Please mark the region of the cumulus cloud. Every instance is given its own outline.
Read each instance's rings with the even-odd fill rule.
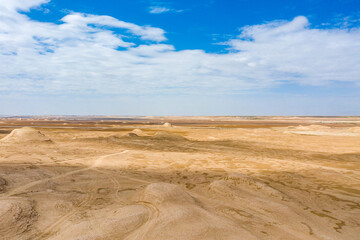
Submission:
[[[248,26],[241,29],[241,34],[236,38],[227,43],[240,54],[247,57],[249,64],[255,68],[265,70],[270,81],[294,81],[304,84],[323,84],[330,81],[343,81],[360,83],[360,57],[360,28],[346,29],[311,29],[307,18],[300,16],[289,22],[282,21],[278,21],[256,26]]]
[[[189,50],[177,51],[173,45],[164,43],[166,39],[164,29],[148,26],[141,26],[108,16],[91,15],[82,13],[71,13],[63,18],[60,23],[41,22],[32,20],[18,11],[29,10],[49,1],[45,0],[18,0],[14,1],[0,0],[0,92],[5,93],[18,92],[56,94],[154,94],[158,93],[171,94],[215,94],[234,93],[245,90],[270,87],[285,83],[316,85],[342,81],[360,84],[360,28],[344,29],[314,29],[305,17],[298,17],[291,21],[276,21],[254,26],[241,27],[239,36],[226,42],[229,52],[221,54],[210,54],[202,50]],[[116,29],[126,30],[121,35]]]
[[[51,0],[0,0],[0,10],[1,8],[3,13],[5,8],[8,11],[18,11],[16,10],[29,11],[31,7],[32,8],[39,6],[45,3],[47,3]]]

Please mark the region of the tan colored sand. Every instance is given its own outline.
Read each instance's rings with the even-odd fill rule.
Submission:
[[[139,136],[147,136],[147,134],[143,131],[142,130],[137,128],[138,129],[134,129],[132,132]]]
[[[26,198],[16,197],[10,197],[8,198],[4,198],[0,199],[0,234],[1,238],[6,239],[23,239],[22,235],[26,233],[29,229],[33,227],[33,223],[35,223],[37,218],[37,213],[34,208],[34,203]]]
[[[18,129],[14,129],[9,135],[0,140],[3,143],[15,143],[34,142],[46,142],[50,143],[52,141],[51,140],[39,131],[33,128],[29,127],[25,127]]]
[[[347,134],[356,132],[358,126],[330,126],[318,124],[325,119],[311,119],[316,124],[310,125],[308,119],[294,118],[297,126],[273,127],[272,118],[264,118],[261,127],[241,128],[228,126],[223,123],[215,126],[206,122],[198,125],[187,122],[186,126],[164,129],[159,123],[166,121],[186,121],[179,118],[162,118],[154,125],[137,125],[129,120],[128,125],[109,123],[109,127],[94,128],[92,124],[83,120],[75,127],[71,121],[65,127],[62,122],[51,121],[53,125],[41,127],[42,122],[33,121],[37,129],[17,128],[9,134],[8,122],[4,119],[4,126],[0,131],[0,239],[107,239],[142,240],[194,239],[227,239],[231,240],[246,239],[357,239],[360,233],[360,136]],[[199,121],[217,122],[220,118],[198,117]],[[13,120],[14,126],[23,125],[24,120]],[[225,117],[221,120],[231,121],[231,117]],[[302,131],[316,134],[298,134]],[[156,118],[145,119],[154,122]]]
[[[168,122],[167,122],[163,124],[163,126],[168,128],[172,127],[172,124]]]

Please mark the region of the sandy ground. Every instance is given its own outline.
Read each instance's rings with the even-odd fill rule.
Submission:
[[[360,118],[337,118],[266,117],[260,118],[212,117],[183,118],[179,117],[105,118],[80,118],[50,117],[46,119],[22,118],[0,118],[0,239],[134,239],[167,240],[232,239],[325,239],[360,239]]]

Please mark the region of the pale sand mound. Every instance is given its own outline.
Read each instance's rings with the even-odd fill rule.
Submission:
[[[195,204],[195,202],[193,198],[180,187],[176,185],[172,184],[164,183],[155,183],[147,186],[143,193],[142,197],[140,198],[144,201],[149,202],[155,205],[164,204],[162,203],[171,202],[176,202],[182,204],[188,203],[191,204]]]
[[[331,127],[320,125],[312,125],[306,126],[298,125],[300,126],[292,127],[291,128],[292,130],[301,131],[309,131],[326,130],[331,129]]]
[[[128,137],[138,137],[138,135],[137,134],[133,132],[128,132],[130,133],[127,133],[123,136]]]
[[[163,183],[155,183],[147,186],[140,197],[141,201],[150,205],[153,212],[148,222],[130,235],[128,239],[155,239],[159,240],[178,239],[196,240],[205,239],[225,239],[229,240],[242,239],[256,239],[256,238],[230,220],[221,216],[215,214],[203,208],[200,202],[194,198],[182,188],[173,184]]]
[[[0,233],[1,239],[26,239],[19,236],[23,234],[31,229],[33,222],[36,221],[37,215],[36,211],[34,209],[33,202],[22,198],[16,198],[14,197],[10,198],[0,199]]]
[[[153,136],[152,137],[153,139],[160,140],[177,141],[185,141],[189,140],[179,134],[164,132],[158,132]]]
[[[0,177],[0,193],[5,191],[5,188],[7,184],[6,180]]]
[[[167,122],[163,124],[163,126],[168,128],[172,127],[172,124],[168,122]]]
[[[290,127],[286,128],[290,131],[284,131],[287,133],[291,133],[307,135],[330,136],[357,136],[360,132],[359,127],[354,127],[345,129],[343,128],[332,128],[327,126],[319,125],[300,126],[302,125],[295,127]]]
[[[53,142],[47,137],[39,131],[33,128],[28,127],[24,127],[19,129],[14,129],[11,133],[2,139],[0,141],[6,143],[14,143],[33,142],[40,142],[49,143]]]
[[[139,136],[147,136],[147,134],[140,129],[133,129],[135,130],[131,131]]]
[[[55,240],[70,239],[76,240],[99,239],[122,239],[131,232],[135,231],[145,223],[149,217],[149,211],[148,207],[141,205],[128,205],[130,206],[121,207],[115,210],[113,209],[103,209],[93,214],[96,218],[89,221],[85,219],[79,223],[72,224],[71,226],[62,231],[57,236],[50,238]]]

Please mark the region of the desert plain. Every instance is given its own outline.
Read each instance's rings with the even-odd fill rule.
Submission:
[[[0,117],[0,239],[69,239],[74,240],[107,239],[142,240],[259,239],[319,239],[323,240],[342,239],[360,239],[360,117],[123,117],[34,116],[30,117]]]

